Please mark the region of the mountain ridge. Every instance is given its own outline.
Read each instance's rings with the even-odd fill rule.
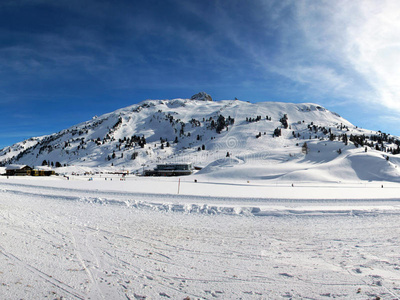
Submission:
[[[203,169],[198,175],[252,178],[249,170],[253,170],[259,179],[277,179],[300,180],[308,164],[317,166],[326,180],[337,180],[338,175],[332,176],[323,169],[332,164],[338,164],[343,157],[358,155],[382,158],[384,164],[391,162],[397,170],[397,158],[400,142],[398,138],[384,133],[358,128],[338,115],[315,103],[301,103],[267,102],[251,103],[238,100],[209,101],[177,98],[169,100],[146,100],[88,120],[53,134],[29,139],[0,150],[0,163],[4,166],[14,163],[36,166],[46,164],[64,168],[66,172],[72,166],[93,170],[118,168],[138,172],[144,168],[150,168],[159,163],[190,161]],[[363,177],[362,172],[354,169],[357,164],[348,158],[343,168],[351,171],[347,177],[355,180]],[[388,176],[394,181],[397,174]],[[312,178],[311,174],[306,174],[304,178]]]

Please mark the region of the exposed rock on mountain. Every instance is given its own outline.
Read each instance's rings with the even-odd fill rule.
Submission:
[[[191,97],[191,100],[210,101],[213,101],[212,97],[206,93],[204,92],[200,92],[196,94]]]

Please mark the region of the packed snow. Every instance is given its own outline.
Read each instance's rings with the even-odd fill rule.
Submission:
[[[400,294],[400,213],[399,184],[391,182],[307,183],[291,185],[285,182],[222,181],[191,176],[179,178],[147,178],[132,176],[98,175],[39,178],[17,177],[0,177],[0,257],[2,268],[0,272],[0,293],[3,299],[264,299],[316,299],[331,298],[354,299],[398,299]]]

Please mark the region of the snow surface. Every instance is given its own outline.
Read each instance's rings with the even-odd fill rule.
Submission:
[[[178,178],[144,178],[129,176],[124,180],[115,175],[99,176],[82,176],[35,178],[0,178],[0,294],[3,299],[182,299],[317,299],[331,298],[348,299],[398,299],[400,295],[400,209],[399,184],[390,182],[306,183],[293,185],[280,181],[275,183],[228,181],[218,181],[212,178],[194,181],[194,176],[181,178],[178,195]]]

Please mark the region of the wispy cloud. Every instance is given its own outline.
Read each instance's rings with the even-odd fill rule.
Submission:
[[[386,106],[400,111],[400,15],[400,3],[397,1],[362,1],[358,7],[358,19],[353,26],[350,26],[347,33],[347,56],[352,65],[366,80],[376,91],[376,95],[372,101],[379,101]]]
[[[282,51],[276,60],[268,62],[270,66],[269,70],[325,93],[331,93],[333,97],[344,97],[349,101],[367,103],[377,103],[386,107],[400,111],[400,3],[395,1],[322,1],[318,2],[306,0],[296,1],[292,8],[294,19],[289,21],[291,27],[283,27],[281,36],[292,38],[292,42],[286,41],[288,47],[283,47]],[[259,56],[259,52],[253,56]]]
[[[261,0],[252,2],[252,10],[239,12],[247,18],[249,24],[244,23],[236,9],[240,9],[240,1],[230,1],[229,5],[218,1],[208,19],[215,28],[215,34],[210,37],[210,56],[218,57],[211,49],[219,51],[217,39],[222,36],[242,52],[241,58],[252,70],[256,70],[268,80],[273,73],[289,80],[298,86],[291,87],[305,92],[308,97],[325,99],[331,96],[338,105],[344,102],[379,104],[392,109],[400,110],[400,2],[392,1],[359,0],[317,1],[304,0],[292,1],[265,1]],[[197,5],[187,4],[186,9],[200,18],[202,12]],[[249,82],[247,77],[243,82]]]

